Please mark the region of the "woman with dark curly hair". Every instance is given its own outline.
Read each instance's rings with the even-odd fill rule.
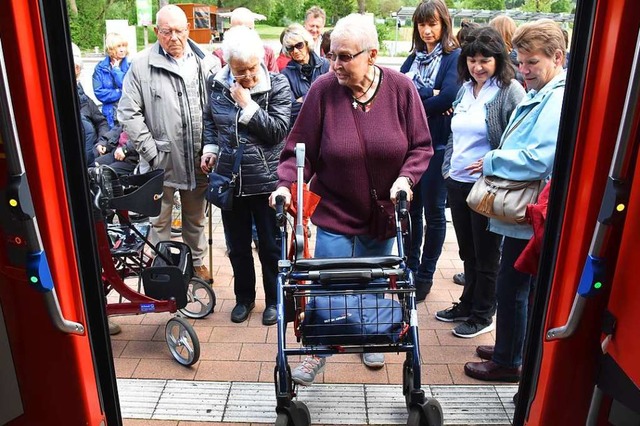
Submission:
[[[458,63],[459,79],[464,82],[455,102],[451,126],[452,133],[446,150],[443,171],[446,181],[449,205],[459,247],[459,254],[464,264],[465,284],[459,303],[455,303],[452,307],[435,313],[436,319],[447,322],[462,322],[453,329],[454,336],[471,338],[495,329],[492,317],[496,307],[496,281],[499,264],[501,235],[488,231],[488,218],[470,209],[465,200],[479,176],[470,172],[468,166],[484,156],[489,151],[497,148],[512,112],[525,95],[524,89],[514,78],[514,71],[510,64],[505,44],[499,33],[491,27],[481,27],[468,34],[462,47]]]

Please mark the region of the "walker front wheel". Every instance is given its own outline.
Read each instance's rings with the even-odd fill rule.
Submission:
[[[216,298],[215,293],[209,284],[205,281],[198,277],[193,277],[189,282],[187,290],[187,305],[178,311],[187,318],[199,319],[203,318],[212,313],[216,304]]]
[[[184,318],[174,317],[167,322],[165,329],[165,338],[170,351],[173,357],[181,364],[187,366],[191,366],[199,360],[200,352],[200,346],[198,337],[192,326]]]

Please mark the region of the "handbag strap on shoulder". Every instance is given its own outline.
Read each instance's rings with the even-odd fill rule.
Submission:
[[[235,177],[239,172],[241,161],[244,151],[246,144],[246,143],[242,142],[244,143],[239,143],[239,146],[236,152],[236,155],[232,170],[232,175]]]

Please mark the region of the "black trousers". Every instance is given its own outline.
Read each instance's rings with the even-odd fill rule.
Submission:
[[[466,199],[474,183],[457,182],[449,177],[446,182],[449,203],[459,248],[459,255],[464,264],[465,284],[463,292],[460,298],[460,305],[471,310],[471,318],[483,324],[490,322],[496,308],[496,283],[499,266],[502,236],[488,231],[488,218],[471,210],[466,203]]]
[[[254,302],[256,297],[256,276],[252,251],[252,217],[255,222],[259,243],[258,253],[262,269],[266,306],[276,305],[277,300],[276,281],[278,268],[277,264],[280,257],[280,249],[276,242],[277,228],[275,210],[268,205],[268,194],[234,198],[233,211],[222,211],[222,221],[228,241],[229,256],[234,274],[234,290],[236,298],[236,303],[248,304]]]

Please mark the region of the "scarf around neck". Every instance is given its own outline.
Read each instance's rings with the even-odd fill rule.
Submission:
[[[443,53],[442,45],[439,42],[431,52],[421,51],[423,52],[416,52],[416,56],[411,66],[411,70],[420,75],[426,86],[430,88],[434,88],[435,79],[438,72]]]

